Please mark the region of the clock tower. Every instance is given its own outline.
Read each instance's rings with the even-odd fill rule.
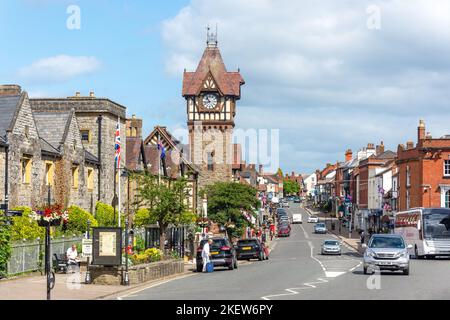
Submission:
[[[184,72],[182,95],[186,99],[187,123],[189,134],[190,158],[199,171],[199,188],[220,181],[232,181],[232,170],[233,156],[232,135],[235,124],[234,120],[236,113],[236,102],[240,99],[241,91],[241,86],[245,83],[239,72],[231,72],[227,71],[217,44],[217,34],[210,34],[208,29],[207,46],[195,72]]]

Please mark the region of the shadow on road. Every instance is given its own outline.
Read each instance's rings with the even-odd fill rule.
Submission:
[[[392,271],[394,272],[388,271],[383,271],[382,270],[381,275],[388,276],[404,276],[402,272],[400,271]],[[378,272],[366,275],[362,270],[356,270],[352,272],[355,275],[360,275],[368,277],[372,275],[379,274],[381,274]]]
[[[363,256],[359,253],[355,252],[345,252],[341,254],[344,256],[346,256],[356,258],[360,258]]]

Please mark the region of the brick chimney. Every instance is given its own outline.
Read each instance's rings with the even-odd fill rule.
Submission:
[[[408,141],[406,147],[407,150],[414,149],[414,142],[412,141]]]
[[[368,149],[373,149],[371,150],[375,149],[374,144],[372,143],[368,143],[367,148]]]
[[[384,153],[385,149],[385,147],[383,142],[382,140],[380,145],[377,145],[376,150],[376,154],[377,156],[383,153]]]
[[[20,86],[18,85],[0,85],[0,96],[15,96],[20,95],[22,91]]]
[[[420,120],[419,122],[418,131],[418,138],[417,142],[420,143],[420,141],[425,139],[426,137],[426,131],[425,124],[424,120]]]
[[[351,149],[348,149],[345,153],[345,161],[347,162],[351,160],[352,160],[353,154]]]

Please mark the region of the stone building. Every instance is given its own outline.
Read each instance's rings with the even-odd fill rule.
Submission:
[[[81,142],[79,125],[73,109],[65,112],[57,112],[45,111],[33,112],[28,94],[16,85],[0,86],[0,191],[3,203],[6,197],[6,186],[8,187],[9,207],[22,206],[34,207],[47,204],[49,193],[51,203],[59,203],[66,206],[77,205],[87,210],[93,210],[94,201],[93,196],[96,192],[96,175],[98,171],[98,159],[86,150]],[[5,166],[6,153],[8,156],[8,167]],[[5,177],[9,183],[5,185]]]
[[[120,120],[120,129],[122,141],[121,146],[121,169],[126,167],[126,145],[125,141],[126,127],[126,107],[119,104],[106,98],[97,98],[92,91],[89,96],[81,96],[78,91],[75,96],[64,98],[51,98],[29,99],[33,112],[39,112],[59,114],[63,115],[74,110],[74,114],[77,121],[80,134],[81,143],[89,157],[98,159],[98,164],[100,168],[95,177],[95,196],[93,196],[93,201],[100,201],[109,204],[113,204],[114,194],[114,182],[116,178],[116,193],[119,197],[118,187],[119,179],[121,184],[121,212],[123,212],[126,204],[126,180],[120,173],[118,169],[114,178],[115,140],[115,133],[118,120]]]
[[[186,101],[187,123],[189,134],[190,161],[199,168],[199,189],[218,181],[233,181],[233,153],[234,149],[232,139],[237,102],[241,96],[241,87],[245,82],[239,72],[231,72],[227,71],[217,44],[217,35],[208,34],[207,46],[195,72],[184,72],[182,94]]]

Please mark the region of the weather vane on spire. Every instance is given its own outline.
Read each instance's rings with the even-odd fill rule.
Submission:
[[[218,27],[216,22],[216,29],[215,33],[209,31],[212,29],[210,27],[208,23],[207,30],[207,46],[210,47],[217,47],[218,43],[217,39]]]

